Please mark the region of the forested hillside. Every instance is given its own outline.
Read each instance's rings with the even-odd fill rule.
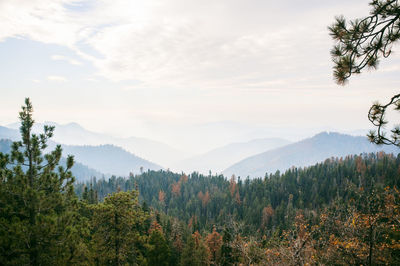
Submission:
[[[374,153],[328,159],[324,162],[307,168],[293,168],[282,174],[278,172],[261,179],[243,180],[232,177],[228,179],[223,176],[206,176],[195,173],[188,176],[165,171],[149,171],[138,176],[132,176],[128,179],[113,177],[107,180],[102,179],[76,185],[77,194],[82,198],[93,202],[101,201],[116,190],[139,190],[139,201],[146,210],[148,205],[157,215],[161,214],[162,219],[158,222],[166,239],[170,239],[170,249],[176,253],[183,265],[192,265],[184,261],[192,261],[184,250],[193,249],[190,234],[199,243],[193,252],[209,261],[195,265],[205,265],[209,264],[226,265],[241,263],[292,265],[309,263],[324,264],[367,264],[370,258],[375,263],[399,264],[399,236],[400,200],[398,188],[400,184],[400,156],[387,155],[383,153]],[[202,255],[202,249],[208,245],[208,255]],[[176,233],[186,227],[184,235]],[[181,254],[177,246],[181,247]]]
[[[264,231],[275,229],[287,229],[291,224],[296,210],[319,211],[328,206],[334,201],[340,199],[346,201],[352,196],[349,192],[349,188],[382,187],[400,187],[400,156],[396,157],[381,153],[377,154],[367,154],[328,159],[323,163],[304,168],[293,168],[282,174],[279,171],[264,178],[254,179],[227,178],[221,175],[215,176],[207,176],[195,173],[188,176],[166,171],[150,171],[128,179],[115,177],[76,184],[76,191],[81,197],[85,187],[92,187],[98,194],[98,199],[101,200],[109,194],[119,189],[125,191],[135,189],[139,189],[141,202],[145,202],[157,210],[187,222],[196,221],[195,227],[199,230],[210,230],[214,225],[223,226],[227,221],[227,217],[246,225],[247,232]],[[264,209],[270,209],[274,214],[266,225],[262,217]]]
[[[399,239],[400,197],[398,189],[400,182],[400,156],[387,155],[382,153],[349,156],[342,158],[331,158],[322,163],[306,168],[293,168],[282,174],[278,172],[261,179],[243,180],[232,177],[228,179],[223,176],[206,176],[195,173],[188,176],[167,171],[149,171],[138,176],[132,176],[128,179],[113,177],[107,180],[102,179],[76,185],[76,191],[80,198],[93,203],[108,197],[117,191],[139,190],[139,199],[144,209],[150,208],[156,215],[160,230],[169,241],[169,250],[176,252],[169,259],[180,258],[182,265],[193,265],[191,256],[200,256],[206,261],[195,265],[205,265],[209,264],[226,265],[241,263],[292,265],[309,263],[324,264],[366,264],[370,258],[375,263],[399,264],[400,243]],[[187,250],[195,248],[196,255]],[[199,244],[193,247],[192,239]]]

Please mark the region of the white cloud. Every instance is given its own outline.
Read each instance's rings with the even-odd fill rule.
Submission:
[[[86,81],[93,82],[98,82],[98,80],[94,78],[86,78]]]
[[[253,2],[224,0],[217,1],[171,0],[167,1],[153,0],[109,0],[93,1],[61,0],[39,0],[23,1],[0,1],[0,40],[12,36],[20,36],[46,43],[54,43],[72,48],[82,58],[92,61],[100,75],[114,81],[129,80],[139,80],[143,86],[154,87],[213,88],[253,86],[258,82],[260,86],[274,80],[290,76],[315,76],[313,72],[318,70],[315,66],[320,64],[320,60],[329,61],[329,50],[331,43],[325,27],[333,20],[334,15],[345,7],[348,12],[366,14],[360,6],[367,8],[365,0],[350,4],[346,1],[336,1],[332,3],[294,1],[270,2],[257,0]],[[80,61],[60,55],[53,55],[52,60],[62,60],[78,66]],[[79,46],[84,44],[102,56],[96,57]],[[79,11],[79,6],[89,3],[90,8]],[[73,10],[67,7],[74,6]]]
[[[0,41],[11,36],[60,45],[71,49],[78,57],[61,52],[55,52],[53,59],[71,63],[70,58],[79,61],[85,60],[93,63],[94,71],[77,76],[72,72],[46,71],[62,76],[49,76],[48,81],[66,82],[65,76],[73,82],[67,83],[74,94],[66,91],[57,93],[65,93],[64,106],[75,106],[74,112],[69,108],[53,114],[55,118],[82,119],[82,115],[96,127],[113,128],[118,135],[122,126],[135,135],[141,129],[142,135],[162,139],[170,129],[171,139],[176,139],[176,143],[186,140],[186,144],[195,143],[202,146],[205,141],[193,141],[194,137],[180,130],[190,123],[224,120],[245,121],[269,126],[296,123],[300,126],[322,124],[341,125],[352,127],[369,126],[365,113],[373,99],[386,99],[396,91],[398,80],[395,74],[399,64],[392,58],[382,61],[381,70],[354,77],[346,88],[338,87],[332,80],[332,66],[329,51],[333,43],[328,34],[327,26],[333,22],[335,15],[343,14],[347,17],[354,18],[368,14],[368,0],[330,0],[326,1],[310,0],[273,1],[257,0],[96,0],[81,1],[67,0],[0,1]],[[143,121],[142,128],[137,128],[132,121]],[[79,4],[84,6],[86,2],[91,2],[89,6],[79,11]],[[395,76],[387,79],[375,78],[380,75]],[[74,95],[82,92],[82,97],[78,101]],[[55,104],[43,100],[42,105]],[[65,7],[75,3],[73,10]],[[65,108],[55,100],[59,109]],[[42,82],[43,87],[53,85]],[[198,140],[205,138],[198,133]],[[100,117],[98,111],[106,112]],[[111,81],[120,81],[117,85]]]
[[[52,75],[53,76],[49,76],[46,78],[50,81],[59,82],[66,82],[67,80],[68,79],[62,76],[58,76]]]
[[[65,56],[59,55],[52,55],[51,58],[53,60],[65,61],[69,63],[69,64],[76,65],[82,65],[82,62],[79,61]]]
[[[79,31],[80,25],[75,19],[64,7],[65,4],[76,2],[71,0],[32,0],[28,1],[21,0],[17,1],[0,1],[0,19],[2,22],[0,26],[0,40],[8,37],[19,36],[46,43],[55,43],[62,44],[71,48],[76,41],[76,32]]]

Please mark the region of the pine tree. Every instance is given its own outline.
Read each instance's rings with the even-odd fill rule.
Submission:
[[[232,265],[235,261],[233,253],[232,244],[233,238],[232,234],[231,229],[226,227],[227,228],[224,228],[222,241],[223,241],[221,249],[221,265]]]
[[[57,145],[55,149],[48,154],[42,155],[47,147],[47,142],[53,135],[54,127],[44,126],[44,132],[38,135],[31,132],[34,124],[33,115],[33,107],[28,97],[19,115],[21,123],[20,129],[21,135],[21,141],[17,141],[12,144],[11,154],[0,154],[0,264],[4,265],[13,264],[22,265],[63,264],[73,259],[73,254],[69,253],[71,247],[78,244],[79,236],[73,234],[78,233],[74,229],[75,208],[77,201],[73,188],[74,178],[70,170],[74,163],[72,155],[68,157],[66,168],[58,166],[62,153],[61,145]]]
[[[200,234],[197,231],[191,235],[188,239],[185,247],[182,254],[181,260],[181,264],[185,266],[187,265],[194,266],[200,266],[209,265],[209,252],[208,248],[202,239]]]
[[[115,265],[124,265],[128,263],[134,264],[141,260],[143,255],[137,245],[141,245],[146,241],[145,236],[141,234],[139,229],[144,223],[146,216],[138,202],[138,196],[136,191],[122,192],[114,193],[105,198],[104,202],[94,207],[94,215],[92,223],[94,231],[93,237],[97,259],[100,264]]]
[[[148,244],[148,263],[150,266],[154,265],[155,266],[169,265],[170,254],[170,250],[162,231],[162,227],[155,221],[152,225],[150,231],[150,236]]]
[[[380,58],[388,58],[392,53],[392,48],[400,39],[400,6],[398,0],[372,0],[369,5],[372,7],[369,16],[359,19],[352,20],[348,23],[343,16],[337,17],[335,23],[329,27],[330,35],[337,43],[331,51],[332,59],[334,63],[334,78],[338,84],[344,85],[353,74],[360,74],[365,68],[376,69],[378,66]],[[395,126],[390,132],[386,132],[385,126],[388,122],[386,118],[388,108],[392,106],[395,111],[400,111],[400,94],[395,94],[387,104],[374,103],[369,110],[368,117],[370,121],[377,129],[368,134],[370,141],[377,144],[383,144],[394,145],[400,148],[400,126]]]

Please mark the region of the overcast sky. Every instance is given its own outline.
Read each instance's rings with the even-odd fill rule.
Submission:
[[[378,70],[367,72],[351,79],[347,86],[341,87],[333,82],[329,51],[333,44],[327,29],[337,15],[342,14],[349,18],[363,17],[369,13],[368,0],[290,0],[278,1],[256,0],[104,0],[86,1],[53,0],[0,0],[0,125],[15,122],[24,98],[30,96],[36,111],[35,116],[38,121],[54,121],[60,123],[76,122],[91,130],[122,136],[139,136],[163,141],[181,149],[206,149],[232,141],[241,141],[273,134],[295,139],[322,129],[353,130],[370,128],[366,114],[373,100],[385,101],[399,90],[400,52],[397,46],[393,55],[382,61]]]

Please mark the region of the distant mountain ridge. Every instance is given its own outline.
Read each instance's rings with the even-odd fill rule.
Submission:
[[[211,169],[212,173],[221,173],[228,177],[233,174],[244,177],[259,177],[277,170],[284,171],[292,166],[301,167],[308,166],[325,160],[330,157],[342,157],[347,155],[382,151],[397,154],[400,150],[393,146],[377,146],[368,142],[367,137],[345,135],[347,134],[321,132],[314,136],[295,143],[279,138],[271,138],[257,139],[246,142],[232,143],[205,153],[179,162],[171,165],[172,170],[176,171],[208,173]],[[82,172],[86,172],[84,179],[90,174],[98,176],[111,175],[128,176],[130,172],[137,174],[143,171],[164,169],[157,162],[144,159],[130,152],[126,146],[119,147],[115,144],[110,143],[97,145],[90,144],[105,140],[104,135],[87,131],[76,123],[72,123],[62,126],[52,123],[45,123],[56,126],[55,140],[57,135],[61,138],[72,141],[75,139],[87,145],[70,145],[62,144],[64,152],[63,154],[71,154],[75,156],[75,160],[90,170],[82,168]],[[0,126],[0,139],[4,138],[17,140],[20,134],[18,130]],[[148,153],[155,154],[159,152],[157,144],[153,148],[149,148]],[[139,138],[127,138],[120,141],[132,139],[131,145]],[[38,124],[35,129],[39,131],[42,127]],[[146,143],[139,149],[146,150]],[[119,139],[109,136],[105,136],[114,140]],[[55,143],[50,144],[54,148]],[[79,139],[81,132],[83,136]],[[163,156],[168,156],[168,150],[166,154]]]
[[[67,145],[62,145],[63,153],[73,155],[77,161],[108,175],[129,176],[130,173],[139,174],[142,168],[144,171],[151,170],[157,171],[163,168],[156,164],[141,158],[117,146],[107,144],[105,145],[95,146],[83,145],[85,146]]]
[[[273,173],[277,170],[284,171],[293,166],[302,167],[312,165],[331,157],[343,157],[347,155],[384,151],[386,153],[398,154],[400,150],[396,147],[392,146],[378,146],[369,142],[366,137],[359,137],[336,133],[331,133],[323,132],[310,138],[275,149],[258,154],[247,158],[239,162],[234,164],[223,171],[223,175],[230,176],[233,174],[243,177],[262,177],[267,173]]]
[[[57,142],[68,145],[91,145],[95,146],[100,145],[110,144],[121,147],[126,150],[138,156],[147,160],[152,161],[167,167],[174,162],[183,159],[188,156],[186,153],[178,150],[164,143],[144,138],[136,137],[121,138],[110,136],[106,134],[98,133],[87,130],[77,123],[70,123],[63,125],[52,122],[46,122],[44,123],[35,123],[34,128],[34,132],[41,132],[43,129],[43,125],[50,125],[55,126],[54,135],[52,139]],[[19,123],[13,123],[3,127],[5,136],[6,133],[9,136],[12,132],[6,130],[8,129],[15,130],[17,137],[19,136],[18,128],[20,127]],[[0,139],[2,136],[2,131],[0,128]],[[7,137],[10,139],[15,139],[15,137]]]
[[[191,172],[196,171],[207,175],[209,170],[215,173],[219,173],[234,163],[252,155],[289,144],[291,142],[287,140],[279,138],[265,138],[263,139],[256,139],[246,142],[242,142],[232,143],[212,150],[206,153],[189,158],[173,165],[173,169],[178,171]]]
[[[20,135],[18,130],[16,129],[12,129],[2,126],[0,126],[0,139],[7,139],[12,140],[14,141],[18,139]]]
[[[151,170],[159,170],[164,168],[156,163],[151,162],[133,154],[118,146],[107,144],[97,146],[91,145],[86,145],[82,146],[61,144],[63,149],[63,155],[71,154],[75,156],[75,161],[82,164],[75,167],[77,177],[82,178],[86,178],[94,176],[99,177],[106,175],[128,176],[130,173],[139,174],[142,168],[144,171]],[[16,129],[11,129],[0,126],[0,139],[10,139],[14,141],[19,139],[20,132]],[[53,148],[58,144],[52,140],[49,143],[48,150]],[[41,128],[40,125],[35,125],[35,132],[41,132]],[[79,128],[81,127],[77,124],[73,124],[68,129],[69,131],[72,127]],[[86,166],[91,169],[86,169],[84,166]],[[80,171],[77,171],[79,167]]]
[[[79,162],[75,161],[74,165],[71,170],[77,181],[83,182],[84,181],[88,180],[93,177],[100,178],[104,176],[104,174],[83,164]],[[8,139],[0,139],[0,152],[7,154],[9,154],[11,150],[12,141]],[[60,165],[64,166],[65,168],[66,164],[66,160],[63,156],[60,160]],[[67,154],[63,153],[64,157]]]

